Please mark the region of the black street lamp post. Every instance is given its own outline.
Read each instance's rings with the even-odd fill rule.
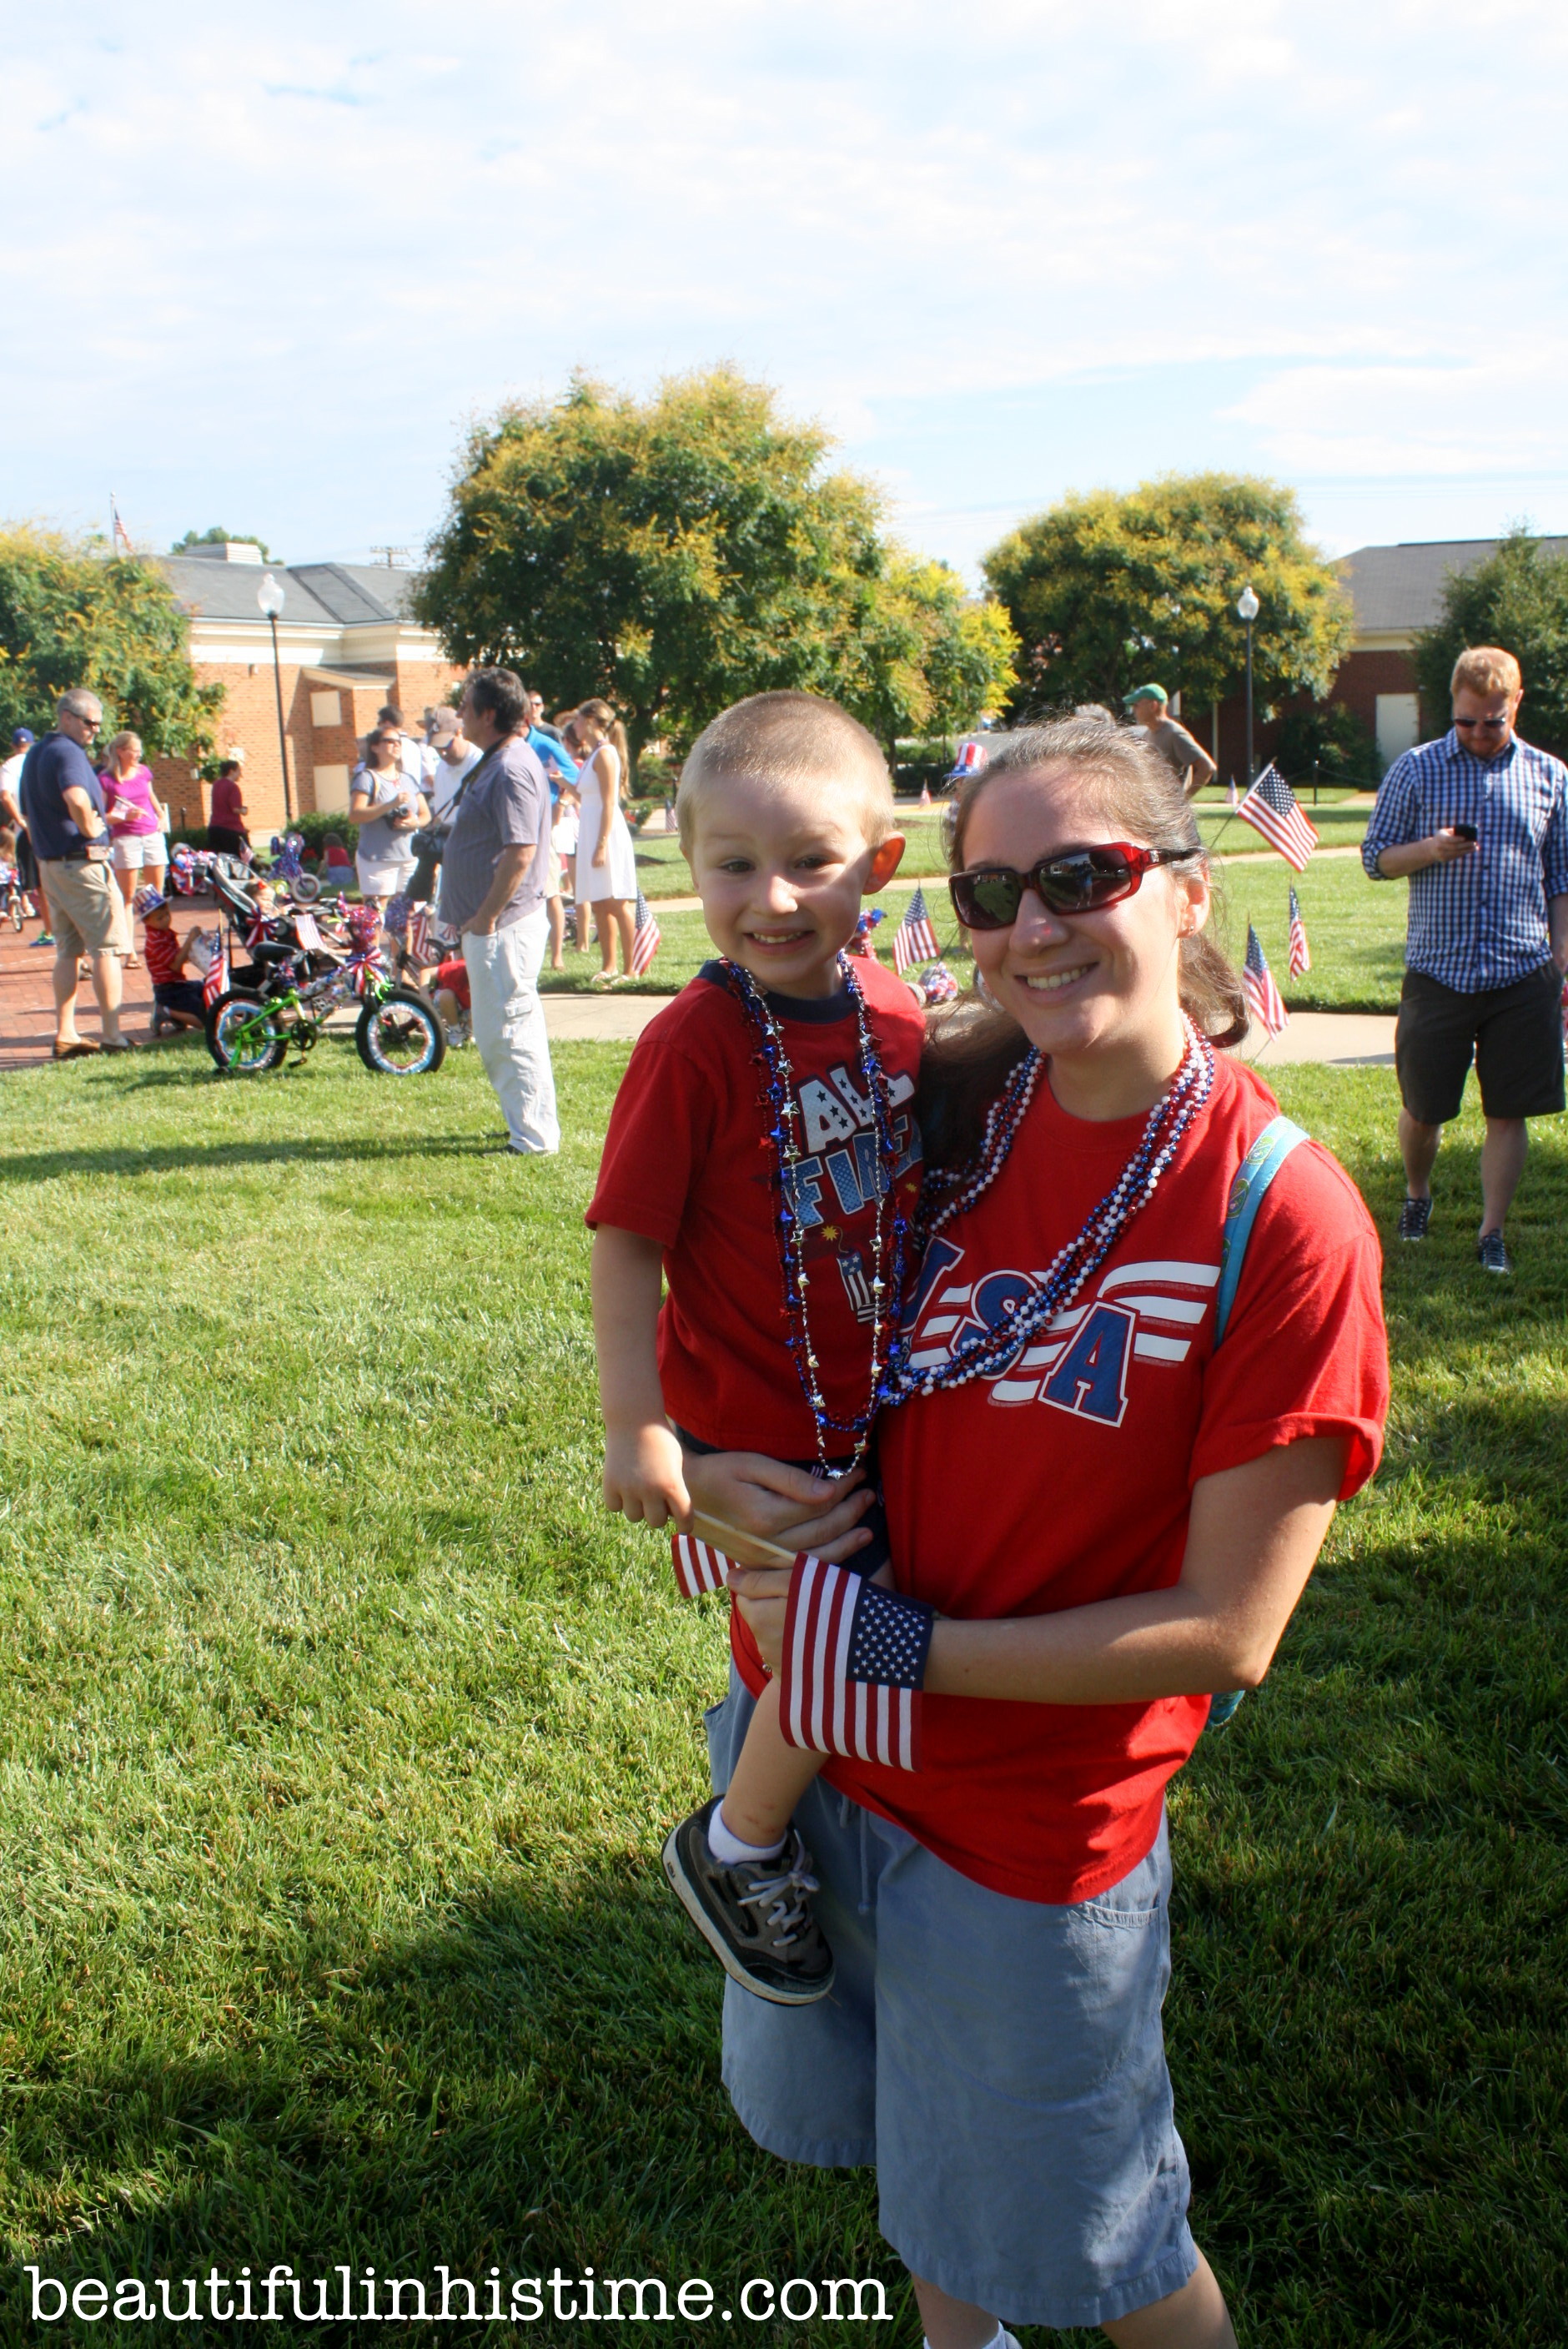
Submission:
[[[1237,601],[1236,610],[1245,627],[1245,717],[1246,737],[1246,780],[1249,792],[1254,780],[1255,764],[1254,752],[1253,631],[1260,608],[1259,601],[1249,582]]]
[[[285,601],[284,592],[269,570],[257,592],[258,605],[269,621],[273,658],[275,699],[285,814],[285,830],[292,827],[294,817],[282,689],[277,623]]]

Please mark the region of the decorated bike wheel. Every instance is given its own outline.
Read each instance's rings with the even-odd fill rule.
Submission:
[[[432,1072],[439,1067],[446,1052],[446,1036],[440,1019],[428,999],[411,989],[393,988],[365,1005],[356,1029],[356,1048],[366,1067],[374,1072],[401,1076]]]
[[[232,988],[220,995],[209,1010],[205,1030],[209,1051],[219,1068],[226,1073],[252,1075],[277,1069],[286,1057],[288,1040],[271,1016],[265,998],[252,989]]]

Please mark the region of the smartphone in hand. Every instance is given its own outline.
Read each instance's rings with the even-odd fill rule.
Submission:
[[[1472,843],[1479,840],[1479,829],[1474,823],[1456,822],[1448,828],[1454,836]]]

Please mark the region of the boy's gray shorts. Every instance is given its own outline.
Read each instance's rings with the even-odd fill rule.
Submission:
[[[1164,1826],[1154,1849],[1115,1887],[1079,1905],[1035,1904],[997,1893],[959,1874],[900,1829],[817,1781],[795,1813],[821,1884],[816,1910],[836,1956],[836,1988],[826,2002],[799,2009],[776,2006],[727,1982],[723,2020],[724,2079],[739,2118],[758,2144],[783,2158],[822,2166],[875,2165],[882,2234],[912,2271],[1009,2323],[1088,2327],[1116,2319],[1178,2291],[1194,2272],[1197,2253],[1188,2228],[1189,2169],[1175,2124],[1160,2015],[1169,1975],[1169,1853]],[[707,1716],[715,1791],[727,1785],[753,1702],[733,1673],[729,1697]]]

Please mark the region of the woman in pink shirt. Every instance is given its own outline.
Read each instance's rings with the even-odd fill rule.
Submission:
[[[108,747],[108,765],[101,774],[109,826],[112,864],[126,907],[125,930],[132,947],[125,956],[128,968],[139,968],[130,925],[130,904],[137,888],[144,883],[161,895],[168,861],[167,839],[168,808],[157,799],[150,769],[144,764],[141,740],[129,730],[117,734]]]

